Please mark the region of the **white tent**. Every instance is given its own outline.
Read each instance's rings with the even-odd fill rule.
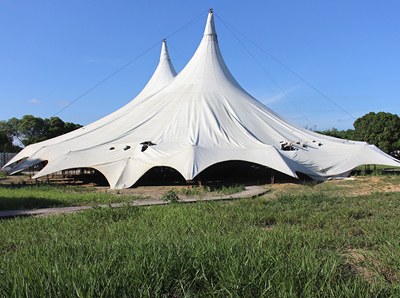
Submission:
[[[364,164],[382,164],[392,166],[400,166],[400,162],[375,147],[364,142],[343,140],[326,136],[292,125],[259,102],[244,90],[233,77],[222,58],[215,29],[212,10],[210,11],[202,40],[194,55],[183,70],[176,77],[164,43],[159,65],[150,81],[139,95],[124,107],[106,117],[73,132],[53,139],[28,146],[7,164],[13,166],[12,172],[16,172],[43,161],[49,162],[35,177],[43,176],[57,171],[74,168],[93,168],[101,172],[107,179],[111,188],[126,188],[131,186],[144,174],[152,168],[158,166],[166,166],[176,169],[186,180],[191,180],[208,167],[224,161],[246,161],[266,166],[293,177],[297,177],[297,173],[303,173],[317,180],[324,180],[331,177],[345,177],[356,166]]]

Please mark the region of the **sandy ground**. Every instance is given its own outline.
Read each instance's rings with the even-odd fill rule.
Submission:
[[[5,186],[15,184],[15,185],[22,184],[26,183],[29,179],[29,176],[17,175],[15,176],[9,176],[1,177],[0,175],[0,185],[4,185]]]
[[[46,216],[78,212],[94,208],[102,208],[106,207],[117,208],[123,207],[128,203],[123,203],[116,203],[99,205],[95,207],[91,206],[81,206],[65,207],[47,208],[11,210],[0,211],[0,219],[8,218],[12,218],[20,216]],[[219,195],[211,194],[201,197],[179,197],[176,202],[183,203],[192,203],[208,201],[228,201],[236,199],[251,198],[260,196],[268,192],[261,186],[247,186],[245,190],[231,195]],[[144,206],[166,205],[172,203],[171,201],[167,201],[157,198],[150,198],[146,200],[136,200],[129,203],[130,206],[138,206],[146,207]]]
[[[309,182],[305,183],[284,183],[266,184],[262,187],[272,191],[266,196],[273,196],[285,193],[301,193],[307,191],[323,192],[337,194],[342,194],[348,196],[366,195],[375,192],[400,192],[400,176],[391,176],[364,176],[352,177],[345,179],[327,181],[320,183]],[[126,195],[158,198],[164,193],[172,189],[179,192],[181,189],[195,187],[192,185],[177,185],[155,186],[141,186],[119,190],[110,190],[108,186],[96,186],[93,184],[77,184],[81,186],[94,188],[99,192]],[[21,175],[17,176],[12,176],[0,177],[0,185],[7,186],[29,184],[34,184],[34,181],[30,180],[28,176]],[[59,182],[58,185],[64,185],[68,183]]]
[[[367,195],[376,192],[400,192],[400,176],[391,176],[362,176],[346,178],[346,179],[331,180],[320,183],[308,183],[304,184],[300,183],[297,184],[293,183],[285,183],[269,185],[273,191],[274,194],[289,193],[300,193],[305,191],[310,192],[308,191],[323,192],[337,194],[341,194],[349,196]]]

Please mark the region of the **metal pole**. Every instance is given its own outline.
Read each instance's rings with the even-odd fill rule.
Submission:
[[[3,149],[3,162],[2,166],[4,166],[6,163],[6,144],[4,144]]]
[[[274,184],[275,179],[274,172],[274,171],[271,167],[271,184]]]

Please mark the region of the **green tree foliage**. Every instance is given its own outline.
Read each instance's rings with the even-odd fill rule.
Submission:
[[[355,139],[354,132],[354,130],[353,129],[343,130],[339,130],[335,128],[333,128],[326,130],[322,131],[318,131],[318,133],[319,133],[330,136],[343,139],[351,140]]]
[[[10,134],[7,133],[8,125],[6,121],[0,121],[0,152],[14,152],[18,151],[18,147],[14,145],[13,144],[13,139]]]
[[[1,131],[0,132],[0,151],[4,151],[2,150],[9,152],[10,148],[11,143],[12,145],[12,140],[10,140],[10,139],[5,132]]]
[[[34,143],[42,141],[46,139],[46,133],[48,129],[46,126],[45,121],[41,118],[30,115],[24,115],[20,121],[18,127],[19,132],[22,137],[21,141],[25,146]]]
[[[11,117],[8,121],[4,121],[3,130],[11,139],[14,139],[14,137],[17,141],[22,143],[21,140],[21,136],[19,133],[19,126],[20,120],[14,117],[12,119]]]
[[[379,112],[377,113],[371,112],[355,120],[353,125],[355,129],[341,130],[334,128],[322,131],[318,131],[319,133],[339,138],[361,141],[365,141],[378,147],[385,152],[393,154],[395,151],[400,150],[400,118],[398,115],[384,112]]]
[[[52,138],[69,132],[81,127],[81,125],[69,122],[65,122],[57,117],[52,117],[44,119],[30,115],[25,115],[20,119],[12,118],[7,121],[1,121],[0,124],[0,146],[2,141],[12,146],[13,142],[20,143],[25,146]],[[3,134],[5,138],[1,137]]]
[[[358,140],[362,140],[375,145],[384,151],[389,153],[400,149],[400,118],[398,115],[389,113],[381,112],[377,113],[371,112],[358,119],[354,122],[355,131],[355,135]]]

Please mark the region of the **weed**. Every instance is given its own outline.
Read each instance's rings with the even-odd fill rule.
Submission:
[[[101,204],[106,204],[118,202],[129,202],[138,198],[134,198],[130,196],[117,196],[110,194],[94,192],[94,188],[88,188],[76,186],[58,186],[44,185],[24,186],[24,187],[20,186],[6,187],[0,187],[0,210],[23,209],[70,206],[89,205],[95,206]]]
[[[196,186],[192,187],[189,187],[180,189],[179,193],[186,196],[203,196],[210,192],[211,191],[209,187],[207,186]]]
[[[214,189],[214,192],[219,193],[217,194],[229,195],[244,191],[246,189],[244,185],[232,185],[230,186],[223,186],[219,188]]]
[[[167,201],[174,202],[178,202],[179,198],[177,194],[174,190],[170,190],[166,192],[161,196],[161,198],[162,200]]]

